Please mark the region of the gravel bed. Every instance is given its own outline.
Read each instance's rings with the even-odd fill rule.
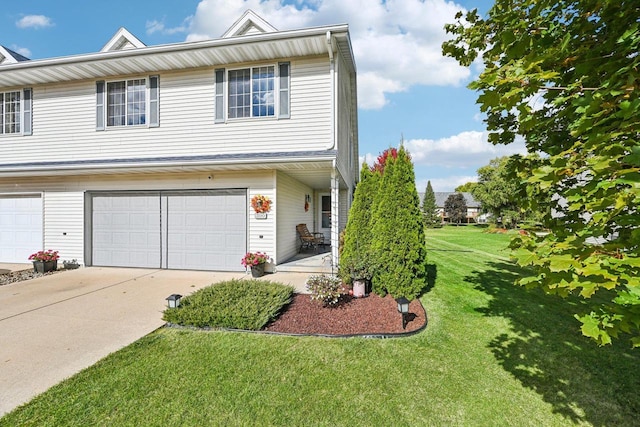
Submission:
[[[60,270],[44,273],[38,273],[31,269],[27,269],[25,270],[17,271],[1,274],[0,275],[0,286],[14,283],[32,279],[49,275],[56,274],[65,270]]]

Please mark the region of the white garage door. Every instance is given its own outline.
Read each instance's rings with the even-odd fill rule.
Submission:
[[[42,200],[40,196],[30,195],[26,196],[0,196],[0,262],[19,263],[28,263],[29,255],[43,248],[42,209]]]
[[[167,202],[168,233],[167,238],[167,267],[174,269],[195,269],[237,271],[243,271],[240,261],[245,253],[246,245],[246,197],[242,194],[209,194],[196,193],[184,195],[169,195]]]
[[[160,194],[130,194],[113,194],[97,195],[93,196],[92,235],[92,264],[98,266],[143,267],[150,268],[161,268],[160,223]]]
[[[243,271],[240,261],[246,250],[246,190],[216,190],[211,191],[134,193],[110,193],[93,195],[93,240],[92,245],[93,265],[182,269]]]

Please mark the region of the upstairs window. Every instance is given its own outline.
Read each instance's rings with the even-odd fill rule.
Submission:
[[[144,126],[155,127],[159,126],[158,85],[158,76],[152,76],[147,79],[143,78],[127,80],[106,82],[100,81],[96,84],[97,99],[96,104],[96,121],[98,130],[104,130],[106,122],[106,127]]]
[[[0,92],[0,135],[11,135],[19,134],[26,135],[31,134],[31,89],[25,89],[16,91]]]
[[[146,83],[145,78],[125,81],[111,82],[107,82],[107,126],[133,126],[146,124]]]
[[[228,80],[226,83],[227,93],[225,98],[225,69],[216,69],[216,99],[215,104],[216,112],[215,116],[218,123],[224,121],[224,102],[226,97],[227,102],[226,111],[228,119],[259,117],[270,117],[289,118],[289,63],[280,63],[277,67],[273,65],[262,66],[242,69],[229,70],[226,76]]]

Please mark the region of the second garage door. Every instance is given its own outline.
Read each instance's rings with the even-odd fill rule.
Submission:
[[[17,263],[28,263],[29,255],[43,248],[42,207],[42,198],[38,195],[27,195],[23,196],[0,196],[0,262]]]
[[[240,261],[246,250],[246,190],[213,190],[211,191],[134,193],[105,193],[92,195],[93,214],[92,247],[93,265],[208,270],[243,271]]]

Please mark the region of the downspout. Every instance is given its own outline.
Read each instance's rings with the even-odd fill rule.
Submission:
[[[330,62],[330,73],[331,101],[330,99],[331,107],[331,140],[327,148],[328,150],[335,149],[336,141],[336,136],[335,134],[337,126],[336,125],[336,115],[335,117],[336,108],[335,104],[336,100],[335,92],[336,88],[335,79],[335,62],[333,48],[333,42],[332,38],[331,31],[326,31],[326,40]]]
[[[339,229],[339,188],[337,174],[337,159],[332,160],[331,181],[331,229],[330,233],[331,241],[331,250],[332,272],[336,271],[338,264]],[[336,88],[335,79],[335,62],[333,48],[333,41],[331,31],[326,31],[326,40],[330,62],[331,100],[331,130],[330,128],[331,140],[327,148],[328,150],[336,150],[336,132],[337,128],[336,123],[336,107],[335,103],[337,98],[335,92]]]

